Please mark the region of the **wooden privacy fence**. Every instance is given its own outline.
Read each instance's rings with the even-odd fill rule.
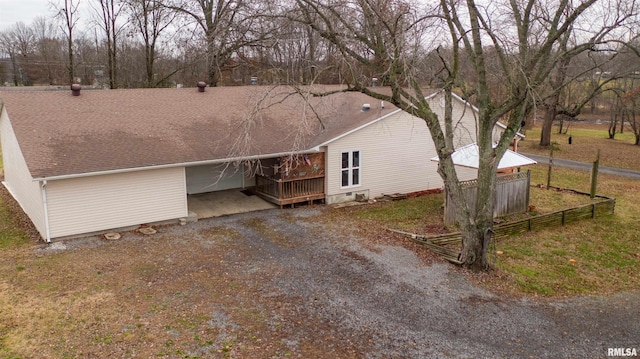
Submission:
[[[595,218],[605,215],[614,213],[615,207],[615,199],[602,196],[597,196],[598,200],[592,203],[520,220],[499,224],[494,226],[494,240],[531,231],[563,225],[585,219]],[[460,264],[459,258],[462,241],[462,236],[460,232],[456,232],[434,236],[424,236],[391,229],[390,231],[408,236],[413,241],[429,248],[451,262]],[[581,194],[588,195],[590,194],[574,191]]]
[[[494,194],[494,217],[499,217],[528,211],[529,201],[530,171],[502,175],[498,176],[496,180],[496,186]],[[477,196],[477,179],[461,182],[465,200],[468,203],[471,210],[475,211]],[[452,225],[456,223],[456,214],[457,210],[450,198],[450,194],[446,193],[445,200],[444,221],[445,225]]]

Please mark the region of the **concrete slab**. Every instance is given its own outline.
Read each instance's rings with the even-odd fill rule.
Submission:
[[[240,189],[234,189],[193,195],[187,196],[189,211],[197,213],[197,218],[201,219],[254,211],[278,208],[276,205],[268,202],[255,195],[247,195]]]

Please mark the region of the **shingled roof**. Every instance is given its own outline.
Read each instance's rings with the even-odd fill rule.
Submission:
[[[208,88],[202,93],[193,88],[171,89],[83,90],[80,96],[72,96],[71,91],[0,91],[0,95],[33,178],[48,178],[154,166],[194,164],[309,150],[320,144],[397,110],[390,103],[381,109],[380,102],[360,93],[353,92],[339,93],[324,97],[305,97],[288,87],[249,86]],[[362,110],[363,103],[371,103],[371,110]],[[313,91],[332,90],[337,88],[317,88]]]

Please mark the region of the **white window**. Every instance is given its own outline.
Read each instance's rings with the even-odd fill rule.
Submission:
[[[349,152],[341,152],[341,188],[349,187],[360,186],[360,151],[351,151]]]

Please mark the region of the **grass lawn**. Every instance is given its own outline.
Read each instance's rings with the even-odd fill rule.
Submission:
[[[30,242],[29,238],[23,230],[21,230],[14,214],[4,202],[4,200],[0,195],[0,250],[7,248],[13,248]]]
[[[523,293],[546,296],[562,296],[578,294],[606,294],[626,290],[637,289],[640,282],[640,233],[636,230],[640,219],[640,182],[619,177],[600,175],[598,193],[616,198],[615,215],[591,220],[585,220],[562,227],[557,227],[500,240],[495,246],[495,254],[491,257],[495,264],[491,273],[471,276],[494,289],[518,295]],[[423,234],[445,233],[447,229],[442,225],[442,194],[419,197],[397,202],[378,203],[371,206],[355,207],[340,210],[361,221],[361,225],[370,232],[383,231],[385,227]],[[553,191],[532,187],[530,204],[536,206],[536,212],[540,214],[591,202],[588,196]],[[589,173],[556,167],[551,185],[588,192],[590,185]],[[546,166],[532,166],[532,185],[546,183]]]
[[[20,216],[16,216],[16,211],[21,211],[21,209],[16,207],[14,202],[12,202],[13,206],[6,203],[5,199],[0,195],[0,249],[15,247],[30,242],[30,241],[26,233],[20,229],[19,220]],[[0,179],[4,177],[1,174],[3,173],[2,151],[0,146]]]
[[[426,235],[444,233],[457,230],[453,228],[445,228],[442,222],[443,214],[443,194],[434,194],[393,202],[383,202],[367,206],[363,208],[353,208],[347,210],[370,226],[380,225],[390,228]],[[592,203],[592,201],[588,196],[580,195],[570,192],[564,192],[542,189],[538,187],[530,187],[530,205],[535,206],[535,214],[544,214],[571,207]],[[532,174],[532,181],[537,179],[537,168]],[[523,214],[512,217],[522,218]]]
[[[490,285],[505,287],[512,292],[523,292],[541,295],[564,295],[590,293],[610,293],[625,290],[637,289],[640,282],[640,234],[637,229],[640,218],[640,182],[613,176],[601,175],[598,192],[616,198],[616,207],[614,215],[594,220],[586,220],[566,226],[528,233],[521,236],[502,240],[496,244],[496,250],[503,252],[497,258],[496,282],[489,281]],[[588,191],[590,182],[588,173],[565,169],[555,168],[553,185],[562,187]],[[546,170],[541,166],[533,170],[532,183],[544,183],[546,179]]]
[[[608,139],[607,125],[573,125],[567,134],[558,134],[556,126],[552,135],[552,141],[557,143],[554,149],[554,157],[584,162],[594,162],[599,148],[601,152],[601,165],[640,170],[640,146],[634,146],[635,139],[631,131],[627,131],[622,134],[617,134],[614,140]],[[526,131],[526,140],[519,142],[519,151],[548,156],[550,152],[548,148],[541,148],[539,144],[541,127],[535,127]],[[568,136],[572,136],[572,145],[568,144]]]

